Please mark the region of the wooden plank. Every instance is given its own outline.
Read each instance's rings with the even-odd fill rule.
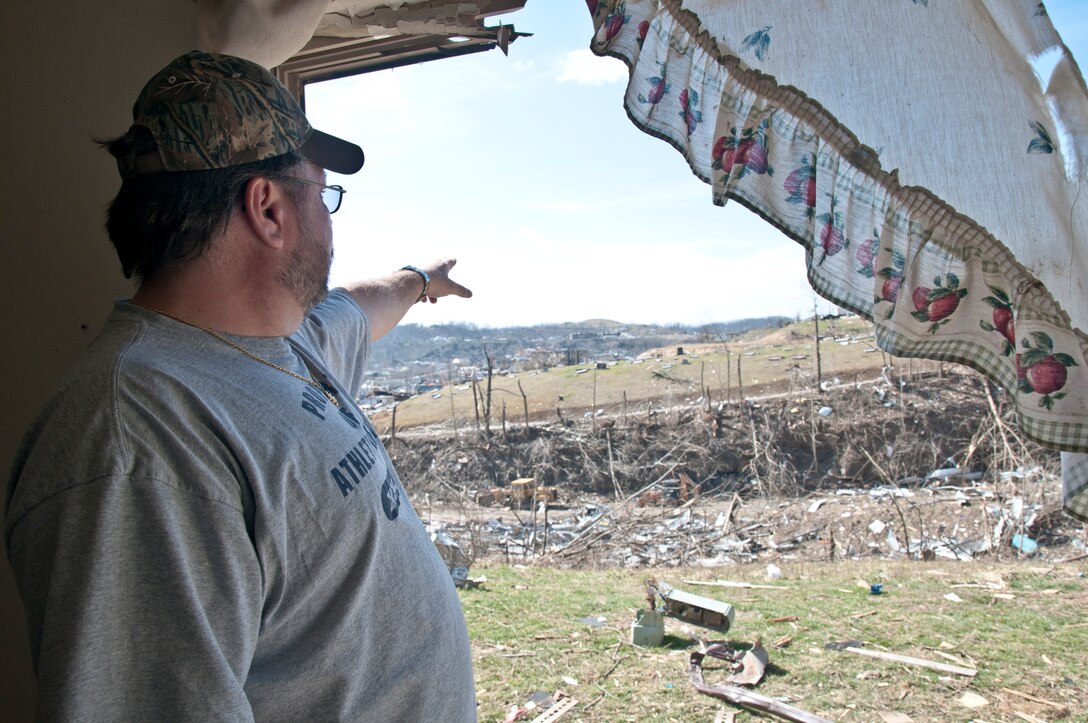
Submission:
[[[972,677],[978,674],[976,669],[961,667],[913,657],[879,651],[870,650],[854,647],[846,647],[846,651],[861,655],[912,665],[924,667],[943,672]]]
[[[577,703],[576,699],[569,697],[564,697],[555,703],[539,716],[533,720],[533,723],[550,723],[557,720],[562,716],[573,708]]]
[[[706,586],[715,586],[748,589],[770,589],[774,590],[787,589],[787,587],[782,585],[767,585],[721,580],[713,581],[681,580],[686,584]]]

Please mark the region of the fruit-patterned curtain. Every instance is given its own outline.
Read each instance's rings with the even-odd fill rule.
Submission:
[[[622,58],[631,70],[624,104],[635,125],[680,150],[694,173],[710,185],[714,204],[738,201],[805,247],[809,281],[818,294],[874,321],[878,344],[893,355],[960,362],[984,373],[1014,399],[1022,432],[1041,443],[1062,450],[1065,510],[1088,520],[1088,200],[1088,92],[1079,70],[1038,1],[850,0],[586,0],[595,22],[594,53]]]

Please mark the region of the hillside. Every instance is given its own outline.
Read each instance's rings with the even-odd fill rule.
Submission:
[[[531,348],[558,352],[570,349],[580,350],[591,359],[601,355],[633,355],[654,346],[703,340],[719,340],[754,329],[773,329],[789,322],[785,317],[761,317],[693,326],[625,323],[602,319],[518,327],[482,327],[471,324],[447,324],[427,326],[400,324],[374,345],[370,361],[372,367],[380,370],[421,361],[445,364],[455,359],[478,363],[483,362],[485,351],[500,360],[513,360]]]
[[[603,357],[590,357],[583,363],[520,372],[504,369],[498,362],[489,381],[483,364],[475,367],[476,378],[448,382],[395,406],[397,429],[440,424],[450,429],[476,425],[489,416],[493,425],[500,425],[504,414],[508,420],[552,420],[589,415],[618,416],[698,403],[708,407],[716,403],[816,388],[818,382],[825,386],[860,383],[886,374],[911,376],[940,371],[939,363],[891,359],[876,348],[870,323],[854,316],[820,322],[819,366],[814,323],[810,321],[744,333],[727,341],[708,339],[706,334],[670,338],[664,345],[654,336],[639,337],[649,345],[634,349],[628,359],[612,352]],[[393,406],[374,410],[370,417],[381,433],[389,433],[393,424]]]

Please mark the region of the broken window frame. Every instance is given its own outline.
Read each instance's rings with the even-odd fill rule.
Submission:
[[[310,83],[326,81],[371,72],[491,50],[498,47],[506,54],[509,43],[526,33],[517,33],[511,25],[483,26],[483,18],[514,12],[523,8],[526,0],[485,0],[478,2],[477,27],[469,29],[459,26],[449,26],[449,34],[403,34],[391,28],[389,34],[358,37],[336,37],[329,35],[315,35],[302,50],[272,70],[276,76],[300,102],[305,109],[305,86]],[[436,19],[443,17],[445,1],[432,0],[430,8],[416,7],[421,14],[433,14]]]

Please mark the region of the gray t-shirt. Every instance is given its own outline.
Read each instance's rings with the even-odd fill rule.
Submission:
[[[352,401],[361,384],[369,343],[368,320],[346,292],[334,291],[291,338],[229,337],[251,352],[302,375],[328,376],[342,402],[339,409],[305,382],[258,362],[203,331],[123,302],[34,423],[16,459],[9,483],[5,530],[9,554],[26,608],[39,689],[38,717],[74,720],[475,720],[471,650],[454,586],[371,424]]]

